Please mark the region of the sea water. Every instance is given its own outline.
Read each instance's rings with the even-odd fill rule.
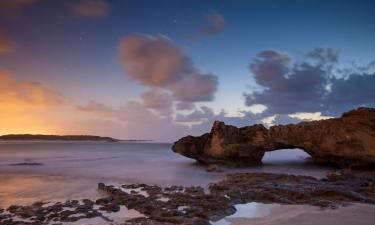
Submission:
[[[136,183],[143,183],[163,186],[174,185],[181,185],[185,186],[198,185],[207,187],[209,183],[218,181],[224,178],[225,174],[239,172],[269,172],[284,173],[322,177],[328,169],[314,165],[306,159],[308,155],[300,150],[283,150],[266,153],[261,167],[243,168],[223,168],[217,172],[206,172],[204,168],[193,160],[171,152],[171,143],[139,142],[49,142],[0,142],[0,207],[6,207],[12,204],[28,204],[38,201],[63,201],[67,199],[97,198],[103,195],[97,189],[97,183],[102,182],[113,185]],[[23,162],[30,163],[39,163],[42,165],[16,165]]]

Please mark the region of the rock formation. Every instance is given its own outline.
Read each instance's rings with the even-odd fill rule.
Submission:
[[[304,204],[321,207],[323,209],[333,209],[353,203],[375,204],[375,172],[341,171],[335,173],[329,172],[325,178],[319,179],[308,176],[285,174],[259,173],[239,173],[227,175],[225,179],[215,183],[211,183],[207,189],[197,186],[184,187],[180,186],[159,186],[143,184],[127,184],[116,186],[99,183],[98,190],[106,195],[96,200],[85,199],[61,201],[53,203],[43,202],[36,202],[30,205],[12,205],[5,209],[0,209],[0,225],[37,225],[60,224],[95,224],[99,221],[104,220],[102,224],[133,225],[171,225],[175,224],[192,225],[208,225],[236,212],[236,204],[244,204],[254,202],[288,204]],[[123,213],[124,209],[133,210],[133,213]]]
[[[290,148],[300,148],[309,154],[312,158],[314,162],[334,164],[343,167],[362,167],[371,168],[375,167],[375,109],[371,108],[360,108],[345,113],[339,118],[335,118],[317,121],[303,122],[297,124],[281,125],[273,126],[268,129],[260,124],[238,128],[233,126],[227,125],[219,121],[214,122],[211,132],[198,137],[188,136],[182,138],[173,144],[172,150],[185,156],[206,164],[252,165],[260,165],[264,152]]]

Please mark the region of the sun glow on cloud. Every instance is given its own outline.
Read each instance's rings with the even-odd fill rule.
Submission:
[[[0,125],[2,134],[13,133],[49,133],[53,132],[50,125],[47,124],[44,116],[46,108],[53,108],[64,104],[64,98],[56,91],[39,83],[33,82],[22,82],[15,79],[11,74],[4,70],[0,70]]]
[[[319,120],[333,118],[333,117],[326,116],[322,116],[322,113],[320,112],[308,113],[304,112],[306,113],[302,113],[288,114],[289,117],[293,118],[297,118],[301,120],[305,120],[310,121],[315,120]]]

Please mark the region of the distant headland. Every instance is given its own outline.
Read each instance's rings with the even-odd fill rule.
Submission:
[[[0,141],[99,141],[114,142],[123,141],[121,140],[110,137],[105,137],[89,135],[51,135],[31,134],[7,134],[9,135],[4,135],[0,136]]]

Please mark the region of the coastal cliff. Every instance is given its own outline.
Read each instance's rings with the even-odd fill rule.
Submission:
[[[195,159],[199,162],[207,164],[216,164],[239,165],[243,166],[252,165],[260,165],[265,152],[289,148],[300,148],[309,154],[312,158],[314,162],[321,163],[334,164],[343,167],[348,167],[355,168],[359,167],[368,168],[375,166],[375,109],[371,108],[360,108],[345,113],[339,118],[335,118],[317,121],[303,122],[297,124],[281,125],[273,126],[268,129],[260,124],[238,128],[234,126],[227,125],[219,121],[214,122],[211,132],[198,137],[188,136],[182,138],[172,145],[172,150],[187,157]]]

